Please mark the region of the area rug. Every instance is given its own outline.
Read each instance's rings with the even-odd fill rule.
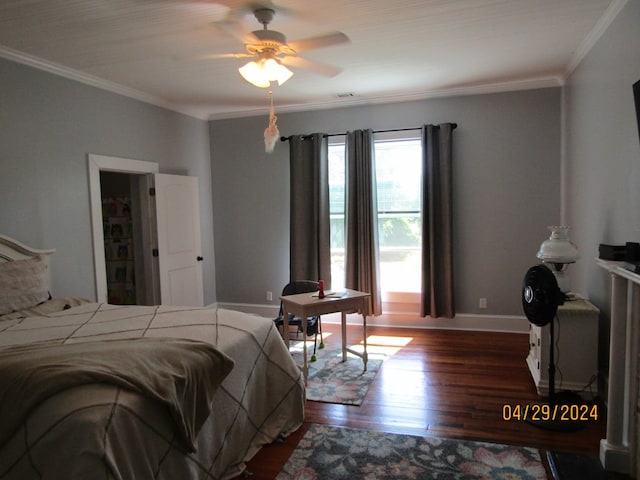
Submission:
[[[363,371],[363,362],[361,358],[348,353],[346,362],[342,362],[341,345],[327,344],[325,348],[317,350],[317,361],[308,361],[309,372],[307,386],[307,399],[313,401],[351,405],[361,405],[369,388],[381,366],[385,355],[376,351],[374,347],[368,349],[367,371]],[[303,362],[303,349],[302,342],[294,342],[291,347],[292,356],[300,366]],[[308,358],[310,359],[313,349],[313,341],[307,341]],[[358,351],[358,346],[352,346],[354,350]],[[363,347],[359,346],[360,352]]]
[[[547,476],[537,449],[487,443],[383,433],[313,424],[302,438],[276,480],[347,479],[443,479],[468,480],[475,479],[546,480]]]

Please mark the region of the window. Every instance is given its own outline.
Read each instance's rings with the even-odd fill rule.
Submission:
[[[329,191],[330,213],[331,259],[331,271],[332,289],[340,290],[344,288],[345,276],[345,142],[344,137],[340,137],[342,142],[330,143],[328,152],[329,162]],[[333,137],[335,141],[339,137]]]
[[[408,132],[396,132],[394,136],[378,134],[374,136],[380,259],[380,280],[382,292],[419,292],[421,288],[421,183],[422,176],[421,157],[421,140]],[[344,214],[345,210],[345,143],[343,137],[338,138],[334,137],[329,147],[329,176],[331,232],[332,287],[336,289],[344,288],[345,266],[344,258],[345,242]],[[402,133],[403,137],[398,137],[398,133]]]

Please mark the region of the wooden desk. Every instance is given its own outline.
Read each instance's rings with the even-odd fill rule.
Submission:
[[[343,362],[347,360],[347,351],[363,359],[364,367],[366,372],[368,358],[367,347],[366,317],[368,313],[368,301],[369,293],[346,289],[341,297],[328,296],[319,300],[317,292],[281,296],[283,308],[283,331],[285,343],[289,346],[289,314],[302,318],[303,322],[303,372],[306,383],[308,375],[307,351],[306,342],[306,317],[340,312],[342,328],[342,358]],[[347,347],[346,313],[361,312],[363,319],[364,351],[361,353]]]

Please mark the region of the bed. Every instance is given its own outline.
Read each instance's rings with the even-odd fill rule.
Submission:
[[[161,306],[122,306],[96,303],[78,298],[50,298],[48,262],[53,250],[35,250],[0,234],[0,479],[138,479],[228,479],[244,472],[245,464],[261,447],[295,431],[303,423],[305,391],[301,370],[293,361],[272,320],[231,310]]]

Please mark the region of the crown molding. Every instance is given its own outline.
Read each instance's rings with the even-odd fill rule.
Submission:
[[[563,85],[563,78],[558,76],[543,77],[493,83],[470,85],[462,87],[445,88],[404,94],[391,95],[380,97],[358,97],[338,98],[317,103],[309,103],[293,105],[278,105],[278,114],[342,108],[356,106],[392,103],[399,103],[424,100],[434,98],[501,93],[510,91],[529,90],[544,88],[559,87]],[[268,114],[268,108],[213,114],[208,117],[209,120],[217,120],[261,116]]]
[[[19,63],[56,75],[127,97],[170,110],[204,120],[208,117],[192,110],[181,108],[161,98],[106,80],[45,60],[35,56],[31,55],[0,45],[0,57]]]
[[[613,0],[612,2],[589,33],[577,48],[568,65],[563,76],[563,84],[586,56],[605,32],[613,21],[628,2],[628,0]]]
[[[280,105],[278,109],[280,113],[290,113],[341,108],[356,106],[417,101],[433,98],[487,94],[563,86],[566,76],[550,76],[484,84],[475,84],[463,86],[376,97],[357,97],[337,98],[316,103],[308,103],[289,105]],[[158,97],[103,79],[0,45],[0,57],[10,60],[85,84],[163,108],[203,120],[217,120],[261,116],[269,112],[263,108],[231,112],[224,112],[213,114],[207,114],[199,110],[184,108]],[[614,2],[598,24],[599,35],[592,33],[591,45],[595,42],[628,0],[614,0]],[[603,21],[606,15],[607,21]]]

